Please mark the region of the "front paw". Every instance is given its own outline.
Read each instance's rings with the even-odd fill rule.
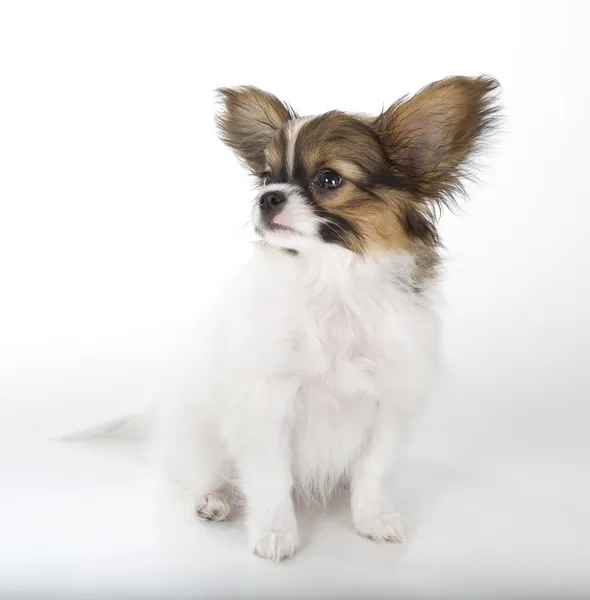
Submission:
[[[265,532],[256,537],[252,545],[253,553],[262,558],[276,562],[292,557],[297,549],[299,544],[299,539],[297,531],[275,532]]]
[[[355,526],[358,534],[378,543],[381,542],[405,542],[404,529],[400,516],[396,513],[383,513],[377,515],[365,516],[355,521]]]

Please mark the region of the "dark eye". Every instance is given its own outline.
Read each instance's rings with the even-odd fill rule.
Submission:
[[[327,169],[320,172],[317,176],[317,181],[318,185],[324,189],[328,190],[332,190],[338,188],[342,183],[342,178],[339,174],[332,170]]]
[[[270,172],[265,172],[260,176],[261,182],[262,180],[263,185],[268,185],[272,183],[274,181]]]

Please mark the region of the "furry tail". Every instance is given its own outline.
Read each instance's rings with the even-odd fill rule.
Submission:
[[[153,415],[150,413],[142,413],[140,414],[129,415],[109,420],[102,423],[62,435],[55,436],[51,439],[62,442],[73,442],[94,441],[104,439],[131,440],[141,440],[147,438],[154,425]]]

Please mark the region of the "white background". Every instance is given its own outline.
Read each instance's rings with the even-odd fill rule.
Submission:
[[[140,597],[214,595],[295,595],[305,588],[324,598],[331,594],[398,597],[587,597],[590,593],[590,442],[589,210],[588,185],[590,10],[585,2],[532,3],[363,2],[356,6],[344,2],[202,3],[140,2],[2,3],[0,12],[0,596]],[[211,294],[248,258],[250,183],[229,151],[215,138],[213,90],[221,85],[254,84],[273,91],[305,115],[335,108],[370,113],[444,75],[489,73],[501,80],[506,122],[462,217],[444,217],[442,228],[448,250],[445,321],[448,376],[422,420],[398,484],[399,506],[407,518],[410,542],[404,546],[374,546],[354,535],[345,509],[303,521],[303,549],[295,561],[275,569],[249,556],[242,522],[216,528],[173,520],[153,492],[150,466],[139,446],[60,446],[45,437],[149,404],[162,388],[176,356],[174,349],[199,319]]]

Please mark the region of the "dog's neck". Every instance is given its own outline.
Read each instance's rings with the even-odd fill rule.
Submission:
[[[257,244],[259,249],[284,258],[287,262],[280,261],[276,266],[279,270],[288,269],[292,264],[294,277],[300,277],[302,285],[311,280],[318,280],[338,286],[354,283],[362,287],[364,285],[371,288],[376,284],[393,285],[399,290],[414,293],[421,293],[436,280],[436,274],[424,278],[424,270],[419,254],[408,252],[385,253],[362,256],[336,245],[320,244],[296,250],[291,248],[272,245],[262,241]]]

